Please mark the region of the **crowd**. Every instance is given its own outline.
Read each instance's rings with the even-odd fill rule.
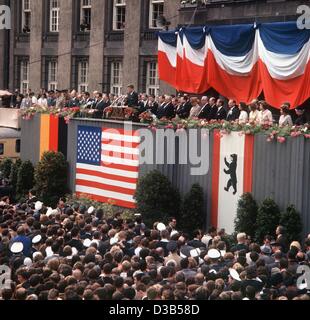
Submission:
[[[0,299],[5,300],[310,300],[310,292],[304,287],[297,285],[297,270],[300,265],[310,265],[310,234],[303,246],[298,242],[288,243],[284,228],[279,226],[276,231],[277,238],[273,239],[267,234],[263,243],[255,243],[242,233],[237,235],[235,243],[229,242],[224,230],[210,228],[207,233],[196,229],[191,236],[179,230],[176,218],[170,218],[166,225],[161,222],[156,222],[151,227],[144,224],[142,215],[135,215],[135,219],[123,220],[121,211],[110,219],[105,219],[103,210],[76,204],[70,206],[65,199],[60,199],[56,209],[47,208],[37,198],[34,191],[30,191],[26,201],[12,206],[8,197],[1,198],[0,207],[0,267],[9,266],[11,270],[11,280],[7,279],[6,286],[0,286]]]
[[[301,126],[307,123],[306,108],[297,108],[293,113],[290,103],[284,103],[280,109],[281,115],[279,119],[274,117],[270,110],[270,106],[264,101],[253,100],[250,105],[243,103],[238,104],[232,98],[227,104],[224,100],[205,96],[201,98],[184,95],[164,95],[156,97],[154,95],[140,94],[134,91],[134,86],[128,85],[127,95],[119,97],[113,94],[103,93],[96,91],[91,94],[87,91],[80,94],[75,90],[65,90],[47,91],[43,88],[37,96],[31,90],[25,96],[16,91],[11,100],[11,106],[17,108],[25,109],[35,105],[39,105],[45,107],[55,107],[58,109],[79,107],[82,110],[91,110],[90,114],[95,118],[101,119],[105,117],[105,110],[111,106],[128,106],[136,109],[139,115],[146,112],[158,119],[171,119],[175,118],[186,119],[204,119],[208,121],[215,120],[221,121],[224,120],[238,122],[244,124],[248,122],[258,124],[272,124],[277,123],[281,127],[296,125]]]

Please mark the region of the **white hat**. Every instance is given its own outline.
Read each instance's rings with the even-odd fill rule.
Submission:
[[[24,259],[24,264],[23,262],[24,266],[29,267],[32,265],[32,260],[31,259],[27,257],[27,258]]]
[[[35,204],[35,209],[36,211],[40,211],[42,209],[43,205],[43,203],[39,201],[38,200]]]
[[[234,269],[230,268],[229,271],[231,277],[235,280],[241,282],[241,279],[239,273]]]
[[[90,239],[85,239],[83,243],[84,247],[89,248],[91,246],[92,242]]]
[[[221,257],[221,253],[216,249],[211,249],[207,252],[209,253],[207,254],[209,258],[214,259],[219,259]]]
[[[179,234],[179,232],[175,230],[173,232],[172,230],[170,237],[174,237],[172,236]]]
[[[165,230],[166,230],[166,226],[162,223],[159,223],[157,226],[157,230],[161,232]]]
[[[39,242],[42,240],[42,236],[39,234],[37,235],[32,239],[32,243],[35,244],[41,243]]]
[[[95,209],[92,205],[88,210],[88,214],[92,214],[95,210]]]
[[[17,242],[13,243],[10,249],[10,251],[14,254],[18,254],[22,252],[24,248],[24,246],[22,242]]]
[[[52,215],[53,211],[54,210],[50,207],[49,207],[46,214],[48,218],[50,215]]]
[[[39,255],[41,255],[41,252],[37,251],[38,252],[34,252],[33,255],[33,259],[34,259]]]

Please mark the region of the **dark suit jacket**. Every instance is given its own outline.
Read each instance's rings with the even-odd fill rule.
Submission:
[[[211,110],[211,107],[208,103],[207,105],[203,106],[198,117],[200,119],[209,119],[210,114]]]
[[[232,110],[232,113],[228,112],[226,120],[229,121],[235,121],[239,119],[240,115],[240,111],[236,105]]]
[[[148,103],[147,110],[149,110],[155,115],[156,115],[158,110],[159,106],[157,102],[153,102],[155,103],[149,104]]]
[[[216,119],[219,120],[226,120],[227,116],[227,113],[224,107],[223,107],[217,111]]]
[[[98,102],[96,106],[95,107],[96,110],[94,114],[94,118],[98,119],[102,119],[104,114],[105,109],[110,106],[109,102],[103,101],[103,100],[99,102]]]
[[[189,102],[184,104],[183,104],[179,106],[180,107],[176,110],[176,114],[182,119],[186,119],[189,118],[190,113],[192,106]]]
[[[139,97],[138,93],[134,92],[131,92],[133,93],[127,95],[127,106],[130,107],[138,107],[139,103]]]
[[[69,107],[71,108],[79,106],[80,104],[79,100],[76,98],[72,99],[69,101]]]
[[[188,245],[194,248],[204,248],[207,246],[204,243],[196,239],[190,241],[189,240]]]
[[[218,109],[216,105],[214,105],[211,109],[208,117],[207,118],[208,121],[212,120],[216,120],[217,118],[217,113]]]
[[[170,104],[164,104],[164,105],[159,107],[157,114],[157,118],[160,119],[165,118],[163,117],[170,119],[174,117],[175,115],[174,107],[172,103],[168,103]]]

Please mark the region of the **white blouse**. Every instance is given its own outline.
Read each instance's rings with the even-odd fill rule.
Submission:
[[[279,121],[279,126],[282,127],[289,126],[293,126],[293,122],[291,116],[289,115],[281,115]]]
[[[239,123],[247,123],[249,119],[248,113],[245,111],[241,111],[239,119]]]
[[[266,124],[272,125],[273,123],[273,118],[272,114],[270,110],[264,110],[266,111],[261,111],[260,118],[260,124],[264,124],[268,123]]]

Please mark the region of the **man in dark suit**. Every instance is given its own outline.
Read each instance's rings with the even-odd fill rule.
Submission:
[[[106,95],[104,97],[102,93],[98,93],[97,96],[98,96],[98,100],[96,105],[95,108],[94,118],[98,119],[102,119],[104,114],[105,109],[110,106],[109,101]]]
[[[147,109],[152,113],[155,115],[156,115],[159,107],[158,103],[156,101],[155,95],[150,95],[148,101]]]
[[[142,94],[140,99],[138,105],[139,112],[140,114],[148,110],[148,106],[149,102],[148,99],[148,95],[146,94]]]
[[[229,122],[238,120],[240,116],[240,111],[237,105],[235,100],[230,100],[228,103],[229,111],[227,115],[227,116],[226,120],[229,121]]]
[[[80,105],[80,102],[77,96],[77,93],[74,89],[70,94],[70,98],[71,98],[69,102],[69,106],[70,108],[77,107]]]
[[[201,241],[202,237],[202,234],[200,230],[195,230],[193,234],[194,237],[193,240],[189,241],[188,244],[190,246],[194,248],[206,248],[206,245]]]
[[[180,98],[180,104],[177,109],[176,112],[176,113],[181,119],[185,119],[189,118],[190,113],[192,106],[189,100],[189,98],[188,96],[184,96]]]
[[[200,119],[208,119],[211,111],[211,106],[210,106],[208,97],[204,96],[203,98],[202,96],[201,102],[202,108],[198,117]]]
[[[128,88],[127,93],[127,106],[133,108],[138,107],[139,103],[139,96],[137,92],[135,92],[134,87],[133,85],[130,85],[126,88]]]
[[[165,99],[166,99],[164,103],[159,107],[157,114],[157,118],[160,119],[165,118],[170,119],[174,118],[175,114],[174,105],[173,107],[172,101],[172,97],[170,96],[166,96]]]
[[[216,120],[217,118],[217,113],[218,109],[216,104],[216,100],[213,96],[213,98],[211,98],[209,104],[210,102],[210,107],[211,107],[209,115],[207,118],[208,121],[212,120]]]
[[[286,253],[288,252],[289,248],[289,243],[287,238],[285,234],[285,230],[283,226],[278,226],[276,230],[277,239],[276,241],[281,247],[283,252]]]
[[[217,104],[217,108],[218,108],[216,116],[216,120],[217,120],[221,121],[226,119],[227,117],[227,113],[224,107],[224,100],[220,99],[218,99]]]

